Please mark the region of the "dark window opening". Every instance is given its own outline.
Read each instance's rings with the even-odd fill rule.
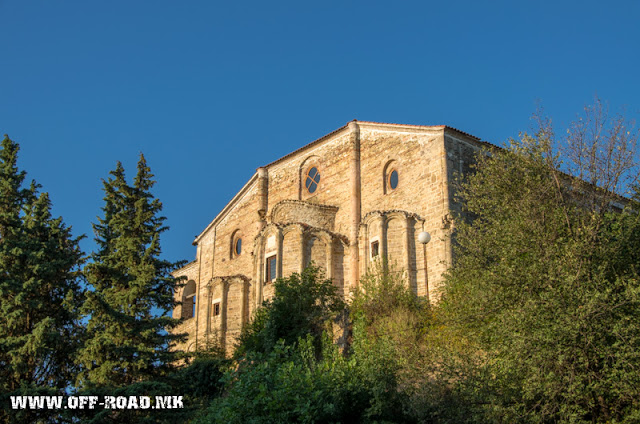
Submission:
[[[373,257],[377,257],[379,254],[379,242],[377,241],[375,241],[371,243],[371,256]]]
[[[389,175],[388,185],[391,190],[393,190],[397,188],[399,181],[398,171],[394,169]]]
[[[220,303],[218,302],[213,304],[212,313],[213,317],[221,315],[220,314]]]
[[[240,255],[242,251],[242,239],[240,238],[238,238],[235,243],[235,245],[234,250],[236,255]]]
[[[276,256],[272,256],[266,259],[266,265],[265,282],[271,282],[275,280],[276,278],[276,267],[277,263],[276,260]]]

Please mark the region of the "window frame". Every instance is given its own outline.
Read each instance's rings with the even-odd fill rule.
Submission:
[[[379,240],[375,240],[370,243],[371,255],[371,257],[372,259],[378,257],[380,253],[379,250],[380,244]],[[374,253],[375,251],[375,255]]]
[[[398,167],[391,167],[390,171],[387,174],[387,193],[392,192],[396,190],[398,188],[399,184],[399,172],[397,168]],[[397,176],[397,180],[396,185],[397,186],[393,187],[391,182],[391,178],[394,172],[395,172]]]
[[[277,255],[271,255],[265,259],[265,274],[264,283],[270,283],[277,279]],[[274,277],[272,279],[272,273]]]
[[[229,242],[229,259],[233,259],[242,255],[242,242],[243,234],[241,229],[236,229],[231,235]],[[239,242],[240,244],[240,251],[238,254],[237,248]]]
[[[319,168],[316,164],[312,164],[314,165],[309,166],[307,170],[304,175],[305,175],[304,181],[303,185],[306,191],[307,195],[311,196],[316,194],[320,188],[321,181],[322,179],[322,175]],[[317,170],[313,177],[311,177],[310,173],[313,169]],[[315,187],[313,191],[309,190],[312,184],[315,184]],[[311,183],[307,186],[307,180],[311,180]],[[317,181],[315,180],[317,176]]]

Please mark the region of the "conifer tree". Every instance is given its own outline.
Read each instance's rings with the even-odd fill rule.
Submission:
[[[38,194],[38,185],[33,181],[29,188],[23,188],[26,171],[19,171],[17,164],[18,145],[5,135],[0,150],[0,315],[0,390],[4,395],[37,391],[62,391],[75,379],[74,358],[80,338],[79,307],[81,303],[81,293],[78,270],[83,261],[79,243],[81,237],[73,238],[70,228],[63,223],[62,218],[51,218],[51,203],[47,193]]]
[[[172,294],[177,281],[170,274],[179,264],[161,259],[160,235],[169,228],[164,225],[165,217],[161,216],[162,204],[150,192],[155,182],[143,155],[141,155],[133,185],[127,184],[123,166],[118,163],[110,178],[103,182],[105,195],[104,215],[94,227],[98,249],[93,255],[93,260],[85,269],[86,279],[93,289],[88,292],[83,312],[89,315],[87,340],[80,356],[80,362],[84,368],[78,383],[87,387],[121,387],[163,375],[170,369],[175,354],[169,349],[170,343],[178,337],[167,331],[179,323],[167,314],[176,306]]]

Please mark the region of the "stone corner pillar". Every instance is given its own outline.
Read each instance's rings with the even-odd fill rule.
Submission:
[[[226,353],[227,348],[226,344],[227,328],[227,317],[229,281],[224,277],[220,283],[221,291],[221,302],[220,309],[221,313],[220,318],[220,342]]]
[[[266,218],[268,210],[268,173],[267,168],[261,167],[257,169],[258,179],[257,186],[258,208],[259,221],[258,224],[258,231],[259,231],[266,226]]]
[[[350,121],[348,127],[350,132],[349,141],[351,150],[350,161],[350,192],[351,196],[350,211],[350,225],[351,229],[350,234],[350,287],[357,287],[359,279],[359,249],[358,236],[361,217],[361,190],[360,157],[360,130],[357,121]]]

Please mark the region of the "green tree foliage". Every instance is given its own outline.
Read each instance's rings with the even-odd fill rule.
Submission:
[[[190,364],[177,370],[170,376],[169,380],[173,388],[172,393],[178,393],[185,396],[185,406],[192,409],[191,413],[199,408],[207,406],[214,398],[218,397],[223,393],[224,387],[223,377],[230,364],[230,360],[226,358],[221,354],[212,356],[199,354]]]
[[[311,334],[315,341],[315,346],[319,349],[322,334],[328,322],[344,309],[344,304],[337,292],[335,285],[329,280],[322,280],[318,268],[311,266],[305,269],[301,275],[296,273],[285,279],[279,279],[274,282],[274,297],[264,302],[261,308],[256,311],[252,320],[243,330],[239,340],[237,354],[241,355],[249,351],[267,353],[273,350],[281,339],[288,346],[295,344],[300,337],[305,338],[307,334]]]
[[[344,312],[344,305],[335,292],[335,288],[330,281],[322,280],[317,268],[309,267],[301,274],[276,282],[275,297],[261,309],[242,339],[242,356],[238,353],[235,366],[231,367],[224,377],[226,389],[224,395],[214,400],[211,405],[196,422],[246,423],[315,422],[403,422],[406,418],[404,414],[396,377],[398,362],[395,358],[394,344],[385,338],[368,337],[368,333],[357,331],[348,355],[344,355],[334,341],[327,323],[339,312]],[[366,309],[370,304],[364,299],[360,304]]]
[[[417,297],[411,289],[403,271],[383,260],[376,263],[363,277],[353,295],[349,308],[353,334],[351,350],[366,352],[377,352],[376,362],[392,371],[395,379],[404,384],[413,379],[416,373],[421,372],[413,367],[421,362],[421,346],[429,324],[431,311],[426,299]]]
[[[0,151],[0,315],[0,387],[3,405],[9,405],[9,394],[45,394],[60,393],[73,381],[75,371],[74,360],[81,336],[81,329],[78,312],[81,300],[78,269],[83,261],[78,238],[74,238],[62,219],[51,217],[51,203],[47,193],[37,193],[39,186],[33,181],[29,188],[23,188],[26,171],[19,171],[17,165],[18,145],[5,135]],[[25,422],[35,418],[25,411],[4,416]]]
[[[364,422],[402,422],[402,413],[394,393],[395,387],[388,382],[393,379],[393,371],[385,368],[383,363],[375,363],[377,357],[374,352],[361,352],[345,357],[327,337],[320,358],[316,357],[315,340],[309,335],[291,346],[286,346],[282,340],[267,354],[249,352],[238,367],[229,371],[225,378],[228,390],[225,396],[216,399],[205,413],[195,423],[267,423],[298,422],[302,423],[333,422],[355,423]]]
[[[229,367],[230,360],[224,357],[221,350],[198,352],[192,362],[176,369],[162,377],[133,383],[125,386],[115,387],[106,385],[83,390],[81,394],[90,394],[103,400],[104,396],[122,397],[133,397],[146,396],[150,397],[152,408],[146,409],[128,409],[114,410],[106,408],[65,410],[63,416],[68,422],[80,422],[90,424],[117,423],[165,423],[188,422],[208,407],[212,400],[220,396],[224,388],[223,376]],[[179,408],[154,409],[156,396],[162,397],[171,395],[182,396],[183,407]]]
[[[585,140],[590,131],[570,132],[565,146],[554,148],[551,127],[544,125],[535,137],[525,135],[502,150],[493,150],[479,156],[475,174],[463,184],[459,193],[464,206],[462,215],[457,220],[457,261],[448,274],[440,312],[454,333],[461,334],[467,344],[458,351],[463,353],[443,362],[443,367],[466,356],[462,363],[452,367],[449,380],[459,395],[475,407],[475,417],[502,422],[637,422],[640,418],[640,258],[640,220],[636,201],[626,202],[609,190],[618,188],[634,164],[625,156],[618,157],[618,152],[634,152],[623,121],[615,120],[613,132],[595,131],[601,138],[592,140],[595,149]],[[593,185],[559,172],[559,168],[571,170],[582,169]],[[626,210],[620,211],[610,205],[615,201],[629,204]]]
[[[365,375],[376,376],[375,380],[366,382],[371,387],[385,387],[382,396],[386,401],[377,403],[383,407],[381,413],[394,412],[385,419],[391,422],[434,422],[439,423],[486,422],[480,414],[468,405],[469,397],[462,396],[456,386],[461,374],[466,375],[471,368],[465,364],[472,363],[473,356],[462,356],[467,347],[466,340],[438,317],[439,308],[429,304],[427,299],[418,297],[410,288],[403,271],[382,261],[375,264],[361,280],[349,307],[353,331],[352,350],[361,358],[357,366],[369,370]]]
[[[409,284],[405,277],[404,271],[391,264],[387,264],[384,259],[373,264],[369,271],[363,276],[357,289],[354,291],[350,306],[351,319],[356,323],[362,322],[369,332],[376,334],[402,337],[406,333],[412,333],[419,334],[426,322],[429,309],[427,299],[417,297],[415,293],[409,288]]]
[[[169,274],[179,265],[161,259],[160,235],[168,229],[164,224],[165,218],[159,215],[163,206],[150,192],[155,182],[144,158],[141,154],[133,185],[127,184],[123,167],[118,163],[110,178],[103,183],[105,195],[104,215],[94,227],[98,249],[85,269],[86,279],[93,289],[86,294],[87,299],[82,309],[89,317],[86,340],[79,359],[83,369],[78,382],[90,387],[102,386],[121,387],[164,375],[176,359],[175,353],[169,349],[170,343],[181,336],[167,332],[179,322],[168,315],[174,306],[173,292],[177,281]]]

